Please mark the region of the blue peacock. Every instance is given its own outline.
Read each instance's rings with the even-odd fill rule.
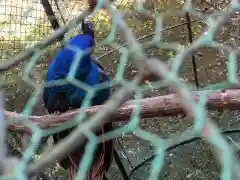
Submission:
[[[46,76],[45,82],[51,82],[57,80],[66,78],[74,61],[77,53],[69,47],[75,47],[83,51],[94,47],[95,43],[95,37],[93,28],[93,24],[89,21],[82,21],[82,29],[83,33],[75,36],[70,41],[55,57],[50,64]],[[80,108],[87,93],[82,89],[70,83],[64,85],[48,87],[44,87],[43,96],[44,105],[50,115],[57,112],[63,113],[71,109],[75,109]],[[90,86],[93,86],[102,83],[110,83],[109,77],[102,66],[95,61],[90,51],[82,56],[77,67],[75,78],[76,79]],[[106,179],[105,174],[109,169],[112,159],[114,141],[111,140],[100,143],[94,155],[94,159],[91,167],[87,175],[87,180],[99,180]],[[79,163],[85,151],[84,147],[86,144],[76,149],[77,150],[61,161],[60,164],[63,168],[68,169],[70,174],[69,179],[74,179],[76,172],[77,172]],[[97,91],[91,101],[91,105],[101,105],[111,96],[111,88],[109,85],[107,88]],[[72,128],[53,135],[53,138],[55,143],[67,136],[73,129]],[[99,135],[109,131],[113,129],[112,122],[104,125],[96,133]]]

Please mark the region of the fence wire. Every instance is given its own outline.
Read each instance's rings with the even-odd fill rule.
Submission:
[[[236,160],[233,149],[223,137],[215,124],[208,115],[206,109],[207,97],[206,92],[199,92],[199,101],[197,104],[192,98],[191,87],[180,79],[179,75],[188,58],[195,54],[199,48],[206,47],[221,49],[229,53],[228,60],[228,82],[235,84],[239,84],[236,73],[238,49],[225,45],[221,44],[214,39],[220,27],[224,25],[232,15],[240,10],[240,5],[239,1],[233,0],[230,5],[219,13],[208,15],[198,11],[192,6],[192,1],[185,1],[184,5],[181,11],[167,11],[163,13],[157,13],[153,16],[144,8],[142,1],[137,1],[136,6],[131,12],[122,12],[112,7],[105,0],[99,0],[95,13],[104,5],[112,21],[112,26],[111,31],[105,40],[99,43],[101,46],[107,45],[118,50],[121,55],[117,72],[112,81],[112,85],[119,85],[122,87],[115,92],[104,108],[99,112],[90,118],[83,112],[89,107],[90,101],[96,91],[102,88],[106,88],[105,84],[90,88],[74,78],[75,70],[73,66],[67,79],[58,81],[53,84],[43,84],[47,86],[62,84],[70,82],[87,91],[87,97],[84,102],[82,108],[74,119],[68,121],[68,125],[64,124],[56,128],[46,129],[42,129],[36,124],[29,120],[33,107],[37,102],[43,86],[42,84],[38,84],[29,77],[34,70],[43,51],[65,33],[77,27],[80,22],[90,13],[86,9],[75,18],[69,21],[60,29],[50,35],[45,35],[46,37],[38,43],[24,51],[20,52],[8,61],[5,60],[0,67],[1,73],[10,69],[31,58],[24,67],[23,79],[34,89],[28,102],[24,108],[18,122],[9,121],[8,125],[16,123],[24,125],[30,129],[32,133],[31,139],[29,145],[25,151],[23,157],[19,162],[14,165],[13,171],[5,170],[9,175],[2,174],[1,178],[29,179],[27,177],[54,165],[59,158],[67,155],[71,150],[75,148],[83,142],[85,136],[89,137],[89,142],[86,148],[86,152],[80,164],[76,179],[83,179],[91,161],[97,144],[101,142],[101,138],[94,135],[90,130],[94,130],[103,123],[112,121],[110,117],[118,108],[134,94],[136,102],[134,110],[128,124],[105,135],[105,139],[114,139],[122,136],[123,133],[127,134],[132,133],[136,136],[144,140],[151,142],[155,148],[156,155],[151,164],[149,179],[158,179],[164,164],[164,156],[167,149],[181,139],[185,139],[200,134],[200,136],[214,146],[213,151],[217,157],[221,167],[220,175],[222,180],[239,179],[240,177],[239,164]],[[177,136],[173,137],[167,139],[144,130],[139,127],[141,107],[139,101],[142,97],[144,92],[148,90],[149,86],[143,86],[139,83],[144,79],[145,74],[150,72],[162,80],[153,84],[156,88],[162,88],[170,86],[181,96],[183,105],[187,113],[195,119],[193,128],[188,130]],[[187,12],[197,17],[206,19],[208,26],[205,32],[201,37],[184,48],[179,44],[162,42],[163,19],[173,14],[171,13],[182,15]],[[122,17],[132,13],[139,13],[156,19],[156,29],[151,40],[141,43],[132,31],[126,24]],[[76,130],[69,135],[64,141],[60,142],[49,152],[42,154],[41,158],[35,162],[30,162],[33,154],[34,154],[41,142],[41,138],[66,129],[66,128],[79,124]],[[177,53],[168,64],[157,58],[149,58],[145,55],[144,48],[154,45],[164,49],[175,50]],[[132,81],[126,80],[123,75],[125,64],[131,56],[131,61],[136,64],[139,72]],[[119,27],[128,45],[122,46],[114,42],[118,31]],[[73,47],[76,52],[82,54],[79,50]],[[75,58],[76,64],[79,59]],[[87,118],[87,121],[82,122]]]

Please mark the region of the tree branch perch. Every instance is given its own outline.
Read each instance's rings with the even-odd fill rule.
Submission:
[[[140,99],[141,111],[141,117],[144,118],[162,117],[167,116],[176,116],[180,114],[185,112],[180,102],[180,97],[176,94],[172,94],[168,95],[150,98]],[[236,110],[240,109],[240,90],[227,90],[226,92],[222,92],[218,91],[214,92],[207,93],[208,99],[207,108],[210,110]],[[29,120],[37,124],[43,129],[53,128],[58,126],[62,123],[72,119],[77,115],[79,110],[73,110],[58,116],[54,115],[36,116],[30,116]],[[113,117],[111,121],[128,121],[133,111],[136,106],[134,99],[123,104],[116,112]],[[8,130],[13,131],[26,132],[31,133],[31,130],[25,126],[20,124],[12,124],[8,126]],[[5,116],[7,120],[11,120],[16,123],[21,117],[23,115],[13,112],[5,111]],[[89,108],[85,111],[88,117],[100,111],[105,105],[100,106],[93,106]],[[197,102],[199,96],[194,94],[194,98]]]

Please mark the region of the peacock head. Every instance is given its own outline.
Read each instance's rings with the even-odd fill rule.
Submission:
[[[82,30],[83,34],[87,34],[92,36],[94,39],[94,26],[92,22],[90,21],[83,20],[82,23]]]

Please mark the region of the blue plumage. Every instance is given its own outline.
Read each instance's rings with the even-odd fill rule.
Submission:
[[[53,60],[49,67],[46,80],[49,81],[55,80],[61,78],[61,79],[66,77],[68,73],[76,55],[76,52],[70,48],[67,47],[73,46],[76,50],[80,50],[84,51],[93,46],[93,40],[92,36],[85,34],[81,34],[74,37],[65,48],[60,51]],[[91,54],[89,53],[83,56],[80,62],[77,72],[77,76],[81,79],[81,75],[83,75],[89,72],[92,62]]]
[[[94,46],[94,34],[91,26],[90,28],[88,23],[84,30],[85,34],[80,34],[76,36],[70,41],[68,45],[59,52],[53,60],[50,65],[46,75],[46,82],[51,82],[57,80],[66,78],[74,61],[76,57],[76,52],[71,48],[78,49],[83,51],[88,49]],[[49,113],[60,112],[64,112],[70,109],[80,108],[83,100],[87,93],[82,89],[70,83],[67,84],[49,87],[44,88],[43,97],[45,106]],[[89,86],[93,86],[97,85],[101,83],[111,84],[108,76],[102,67],[96,63],[91,55],[91,52],[88,53],[84,53],[84,55],[81,59],[77,67],[75,78],[78,80],[83,82]],[[106,88],[96,92],[94,97],[91,102],[92,105],[101,105],[108,99],[111,94],[111,87]],[[108,170],[111,160],[111,155],[113,147],[112,140],[99,146],[98,152],[102,152],[103,146],[108,146],[108,151],[107,149],[105,160],[108,164],[104,165]],[[55,142],[67,136],[70,130],[66,130],[53,136]],[[76,159],[74,162],[78,163],[83,147],[77,151],[77,155],[79,152],[79,157],[76,157],[76,153],[71,155]],[[104,125],[104,132],[108,131],[112,129],[112,123]],[[61,164],[64,168],[68,168],[72,164],[66,161]]]
[[[49,99],[52,99],[50,103],[53,102],[53,105],[49,105],[50,113],[54,111],[61,111],[59,112],[66,111],[66,107],[61,108],[53,107],[59,104],[55,102],[61,101],[67,103],[68,108],[79,108],[83,99],[86,95],[85,91],[69,83],[65,85],[50,87],[46,88],[45,96],[48,96]],[[90,53],[84,55],[81,59],[77,69],[75,77],[76,79],[85,83],[90,86],[93,86],[102,83],[109,82],[109,79],[107,75],[93,60]],[[65,79],[67,76],[72,64],[74,61],[76,56],[76,52],[67,47],[59,52],[53,60],[49,67],[48,71],[46,75],[46,82],[51,82],[60,79]],[[94,41],[91,35],[81,34],[76,36],[70,41],[69,45],[73,46],[77,49],[86,50],[92,47]],[[110,95],[112,89],[108,88],[97,93],[102,97],[95,97],[93,100],[92,105],[96,105],[103,104]],[[58,100],[52,100],[57,99]]]

